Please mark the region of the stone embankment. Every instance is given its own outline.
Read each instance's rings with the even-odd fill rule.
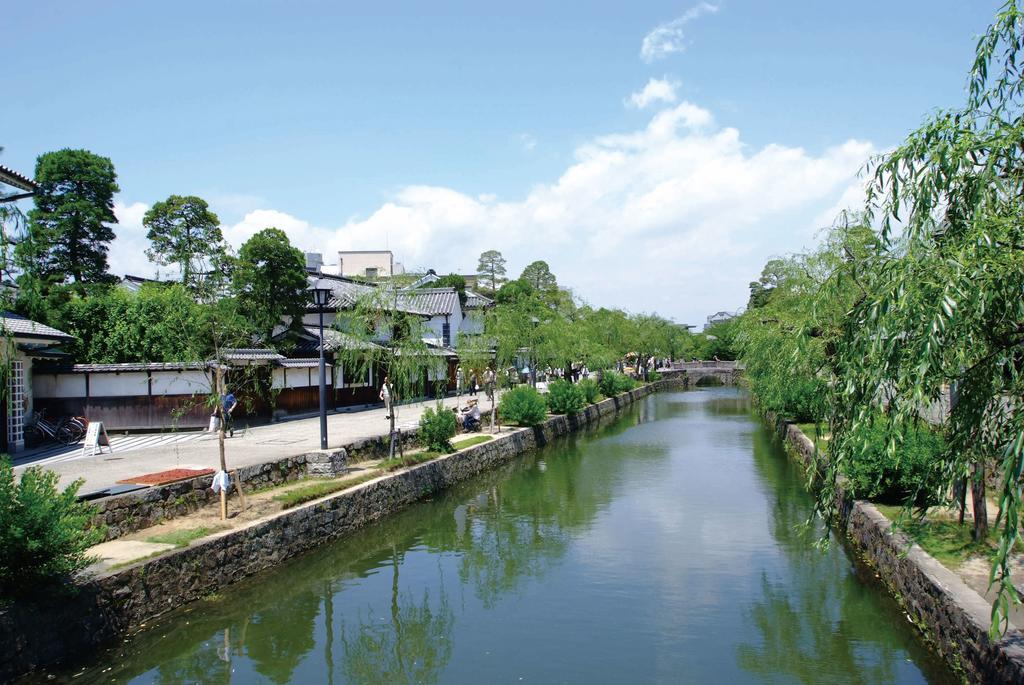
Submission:
[[[999,641],[989,638],[991,606],[957,575],[937,561],[905,535],[894,529],[892,523],[870,502],[851,499],[840,483],[838,495],[843,528],[847,537],[865,561],[874,568],[913,622],[953,669],[963,674],[971,683],[1024,684],[1024,637],[1018,629],[1012,628]],[[816,468],[815,445],[796,425],[770,416],[769,420],[778,426],[787,444],[807,468]]]
[[[681,378],[656,382],[588,407],[578,415],[553,417],[534,429],[520,429],[451,455],[366,482],[353,488],[254,522],[242,528],[216,535],[187,547],[79,582],[73,597],[41,597],[30,603],[16,603],[0,610],[0,644],[5,645],[0,663],[0,682],[33,671],[84,660],[116,638],[169,611],[219,591],[236,582],[279,565],[283,561],[343,537],[421,499],[507,461],[520,454],[615,413],[656,390],[681,385]],[[287,460],[284,469],[274,464],[257,467],[246,479],[251,485],[261,478],[268,483],[284,482],[305,473],[309,460],[303,456]],[[154,513],[170,498],[185,497],[200,490],[195,484],[154,496]]]

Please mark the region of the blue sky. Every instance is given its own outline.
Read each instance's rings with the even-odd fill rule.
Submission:
[[[139,221],[146,207],[172,193],[202,195],[220,215],[229,239],[236,245],[264,225],[279,225],[304,250],[370,249],[387,245],[409,266],[471,272],[482,249],[501,248],[516,272],[532,259],[545,258],[561,281],[593,304],[657,312],[690,322],[745,303],[746,286],[769,256],[806,247],[828,215],[856,199],[854,174],[868,156],[895,144],[931,110],[960,103],[976,37],[994,17],[1000,2],[903,2],[546,2],[219,3],[43,2],[13,4],[4,13],[6,104],[0,111],[0,163],[30,174],[37,154],[62,147],[83,147],[112,158],[119,174],[119,237],[110,253],[114,271],[151,274]]]

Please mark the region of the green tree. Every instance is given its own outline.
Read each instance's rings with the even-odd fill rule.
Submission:
[[[520,277],[521,280],[527,283],[545,299],[554,295],[558,289],[557,281],[548,264],[544,260],[539,260],[531,263],[525,267]]]
[[[35,206],[29,213],[28,233],[15,249],[16,262],[22,272],[19,282],[37,302],[47,297],[51,288],[70,281],[77,292],[84,292],[84,285],[113,282],[113,277],[107,273],[109,243],[116,237],[110,225],[118,223],[113,211],[113,196],[119,189],[113,164],[109,159],[84,150],[63,149],[41,155],[36,162],[35,179],[39,186],[34,198]]]
[[[466,291],[466,281],[464,277],[458,274],[452,273],[442,277],[433,283],[427,284],[422,287],[429,288],[433,287],[442,288],[447,287],[454,288],[458,294],[460,300],[460,304],[464,306],[467,300]]]
[[[446,359],[435,354],[423,339],[427,333],[424,318],[420,313],[408,311],[402,291],[402,277],[393,277],[387,286],[374,287],[361,296],[350,309],[339,313],[334,326],[342,335],[343,342],[337,351],[338,359],[353,376],[364,377],[381,369],[387,374],[392,406],[408,398],[420,396],[426,391],[425,382],[430,374],[443,378],[446,372]],[[390,412],[390,437],[389,456],[394,457],[396,445],[395,410]]]
[[[38,591],[41,585],[65,580],[67,576],[85,568],[93,560],[86,555],[89,547],[103,540],[103,531],[87,527],[95,511],[93,506],[78,501],[77,492],[84,481],[78,480],[63,490],[59,490],[57,473],[36,467],[28,468],[19,478],[15,477],[11,461],[5,455],[0,460],[0,598],[6,599],[32,591]]]
[[[979,41],[963,108],[935,113],[899,147],[875,161],[868,194],[868,209],[879,223],[886,250],[865,297],[849,317],[848,338],[842,349],[844,390],[834,414],[832,482],[843,461],[858,458],[857,437],[870,421],[878,403],[885,401],[890,429],[890,448],[894,453],[923,406],[940,397],[948,383],[955,386],[957,399],[949,416],[944,464],[948,486],[969,479],[975,506],[975,537],[986,537],[985,482],[987,471],[1001,472],[998,525],[1000,539],[991,577],[999,592],[993,607],[993,631],[1006,622],[1009,603],[1020,599],[1010,579],[1010,560],[1020,538],[1021,473],[1024,468],[1024,260],[1024,107],[1024,83],[1019,66],[1024,56],[1024,16],[1015,1],[1009,1]]]
[[[774,290],[779,286],[781,281],[786,275],[786,262],[782,259],[771,259],[765,266],[758,280],[749,284],[750,294],[747,306],[747,310],[761,308],[767,304]]]
[[[477,282],[480,288],[486,290],[489,295],[494,296],[503,283],[507,281],[505,277],[506,271],[506,261],[500,252],[496,250],[487,250],[480,255],[477,270],[478,278]]]
[[[509,281],[502,285],[495,295],[496,302],[503,304],[510,303],[532,296],[535,291],[533,287],[523,279],[518,279]]]
[[[175,264],[179,266],[182,283],[190,287],[195,286],[197,281],[216,262],[224,258],[224,241],[217,215],[209,210],[208,204],[200,197],[171,195],[167,200],[155,203],[143,218],[143,225],[148,229],[147,237],[152,243],[146,253],[150,260],[164,266]]]
[[[309,301],[304,257],[301,251],[292,246],[286,234],[277,228],[266,228],[254,235],[242,245],[234,265],[232,283],[238,302],[239,310],[252,324],[265,343],[269,341],[275,327],[282,324],[285,317],[289,317],[293,325],[300,321]]]

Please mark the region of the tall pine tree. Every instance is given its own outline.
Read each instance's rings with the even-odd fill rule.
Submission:
[[[29,302],[30,313],[46,319],[47,302],[56,286],[68,283],[81,293],[90,284],[110,283],[114,279],[108,272],[107,254],[110,242],[116,237],[110,225],[118,223],[113,211],[113,196],[119,190],[112,161],[85,150],[64,149],[41,155],[37,161],[34,180],[40,185],[34,198],[35,208],[30,211],[27,235],[16,247],[15,260],[22,273],[18,282]]]

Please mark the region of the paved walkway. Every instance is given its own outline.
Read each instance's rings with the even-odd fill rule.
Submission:
[[[81,477],[85,482],[79,492],[85,493],[112,487],[119,480],[175,468],[219,468],[219,455],[216,435],[203,432],[190,432],[111,437],[113,452],[82,457],[82,446],[67,448],[61,446],[17,456],[15,471],[20,472],[32,465],[40,465],[58,473],[62,487]],[[319,416],[245,428],[236,422],[235,437],[226,440],[226,458],[229,469],[272,461],[319,449]],[[357,411],[328,414],[328,446],[337,447],[360,440],[387,435],[390,424],[382,407]],[[417,426],[424,408],[435,405],[434,400],[396,407],[396,427],[404,431]],[[465,406],[468,396],[451,397],[444,400],[445,407]],[[478,396],[482,413],[490,410],[490,404],[481,391]]]

